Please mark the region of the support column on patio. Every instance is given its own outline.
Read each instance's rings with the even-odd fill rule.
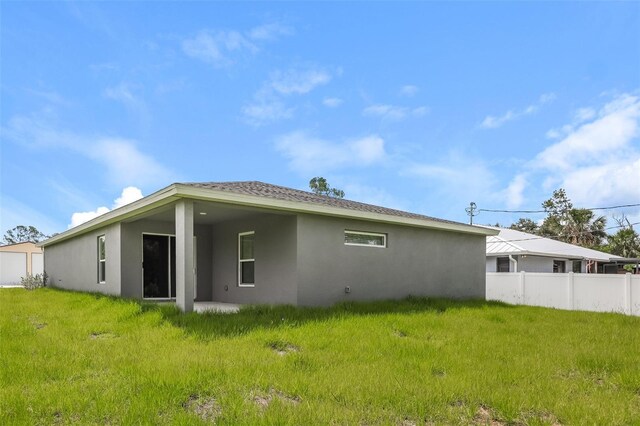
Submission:
[[[192,312],[194,301],[194,278],[193,239],[194,231],[193,202],[189,200],[179,200],[175,207],[175,224],[176,246],[176,305],[184,312]]]

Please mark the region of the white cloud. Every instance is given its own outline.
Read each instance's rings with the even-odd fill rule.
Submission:
[[[135,95],[130,85],[124,82],[114,87],[109,87],[104,90],[104,96],[110,99],[120,102],[130,111],[138,116],[145,123],[150,120],[150,115],[145,101],[140,97]]]
[[[532,104],[520,110],[510,110],[500,116],[486,116],[480,125],[482,128],[491,129],[500,127],[506,123],[524,116],[536,113],[540,108],[542,106],[555,100],[556,95],[552,93],[548,93],[540,96],[537,103]]]
[[[393,121],[398,121],[403,119],[410,115],[418,117],[426,115],[429,111],[428,107],[422,106],[411,109],[412,108],[383,104],[374,104],[365,108],[362,113],[365,116],[372,116],[379,117],[384,120]]]
[[[523,203],[524,197],[523,192],[527,185],[527,180],[525,174],[518,174],[510,183],[504,192],[504,195],[506,199],[507,208],[512,209],[520,207]]]
[[[117,209],[140,199],[143,198],[141,190],[132,186],[130,186],[123,189],[121,195],[114,200],[112,209]],[[74,227],[93,219],[110,211],[107,207],[102,206],[93,211],[78,212],[72,213],[71,222],[68,226],[68,228]]]
[[[15,116],[10,119],[7,127],[2,129],[6,137],[15,142],[32,148],[43,149],[64,149],[81,155],[103,165],[106,172],[103,176],[116,187],[131,184],[140,186],[166,184],[168,180],[175,179],[174,173],[160,163],[151,156],[139,150],[137,141],[120,138],[108,138],[100,136],[88,136],[59,130],[50,124],[50,116],[46,114],[37,114],[30,116]]]
[[[123,189],[121,196],[117,198],[114,202],[113,208],[116,209],[124,206],[140,199],[143,198],[142,191],[136,187],[130,186]]]
[[[354,167],[368,166],[383,161],[387,156],[384,146],[384,140],[376,135],[371,135],[360,138],[346,140],[342,142],[333,142],[311,136],[302,131],[297,131],[276,138],[276,149],[289,160],[289,164],[292,169],[306,173],[315,172],[324,172],[343,167],[347,165]]]
[[[301,69],[292,68],[285,71],[275,71],[271,76],[270,87],[276,92],[283,95],[300,94],[305,94],[311,91],[317,86],[326,84],[331,80],[332,76],[325,70],[313,68]]]
[[[614,205],[640,202],[640,154],[636,154],[634,157],[592,166],[577,168],[562,176],[562,181],[560,186],[564,188],[577,206],[597,206]]]
[[[574,117],[575,122],[580,123],[587,121],[595,117],[596,115],[596,111],[592,108],[580,108],[575,112]]]
[[[403,96],[412,97],[416,95],[418,93],[419,89],[417,86],[413,85],[404,85],[400,90],[400,94]]]
[[[277,23],[270,23],[255,27],[248,32],[248,37],[255,40],[274,40],[283,35],[290,35],[294,33],[294,31],[291,27],[287,26]]]
[[[95,211],[77,212],[73,213],[71,218],[71,222],[68,226],[68,228],[72,228],[89,221],[93,219],[110,211],[107,207],[98,207]]]
[[[211,32],[206,30],[202,30],[192,38],[185,39],[182,43],[182,50],[188,56],[205,62],[217,67],[229,66],[235,62],[231,54],[245,51],[251,53],[257,52],[258,48],[250,41],[238,31],[223,31]]]
[[[412,109],[412,113],[413,115],[419,117],[423,116],[429,113],[430,111],[431,110],[427,107],[423,106]]]
[[[346,196],[345,198],[356,201],[401,210],[407,210],[408,206],[392,194],[382,188],[374,187],[351,182],[347,183],[346,185],[337,185],[345,191]]]
[[[285,106],[283,102],[276,100],[274,101],[260,101],[244,106],[242,112],[247,122],[253,125],[259,125],[284,119],[290,119],[293,115],[293,109]]]
[[[572,122],[546,133],[557,138],[557,142],[553,143],[534,157],[512,182],[505,192],[512,192],[516,195],[512,198],[517,202],[520,188],[518,178],[531,182],[535,180],[542,182],[541,189],[546,192],[563,187],[576,206],[589,207],[635,203],[640,200],[640,99],[637,95],[623,94],[612,99],[599,109],[589,108],[581,108],[575,112]],[[635,214],[630,211],[625,212],[629,214]]]
[[[47,211],[46,207],[40,203],[41,210],[37,210],[30,206],[6,194],[2,194],[2,199],[0,203],[0,232],[4,233],[8,230],[20,225],[26,226],[29,225],[34,226],[43,233],[50,235],[55,232],[60,232],[64,227],[64,223],[57,223]]]
[[[362,112],[364,116],[375,116],[380,117],[384,119],[391,120],[400,120],[406,117],[408,112],[408,108],[390,105],[380,104],[375,104],[365,108]]]
[[[564,170],[572,169],[579,165],[588,165],[611,161],[620,158],[624,154],[623,150],[638,134],[640,111],[640,101],[637,97],[629,95],[623,95],[603,106],[596,119],[585,123],[569,133],[565,138],[542,151],[535,159],[535,166],[553,170],[559,169]]]
[[[242,108],[242,113],[247,123],[257,126],[276,121],[293,117],[294,108],[286,106],[283,99],[296,95],[305,95],[321,85],[327,84],[333,77],[327,70],[312,67],[292,68],[282,71],[274,71],[270,77],[255,94],[253,101]],[[329,104],[337,106],[342,101],[333,97]]]
[[[326,98],[322,100],[324,106],[331,108],[335,108],[339,106],[343,103],[343,100],[339,98],[333,97],[329,98]]]
[[[491,203],[503,197],[495,190],[498,183],[492,171],[480,158],[474,158],[464,152],[451,151],[446,156],[429,163],[408,163],[399,174],[411,177],[417,184],[426,187],[431,197],[436,197],[440,203],[447,205],[459,205],[462,210],[470,201]]]

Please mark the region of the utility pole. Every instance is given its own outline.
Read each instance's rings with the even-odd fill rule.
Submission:
[[[470,207],[465,208],[465,210],[469,216],[470,218],[470,225],[473,225],[473,217],[476,216],[477,216],[477,207],[475,202],[471,202],[469,206]]]

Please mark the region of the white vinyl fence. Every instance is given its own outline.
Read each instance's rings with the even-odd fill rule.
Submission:
[[[518,304],[556,308],[560,309],[602,312],[615,312],[640,316],[640,275],[633,275],[628,273],[623,275],[608,274],[540,273],[486,273],[486,299],[506,302],[512,304]]]

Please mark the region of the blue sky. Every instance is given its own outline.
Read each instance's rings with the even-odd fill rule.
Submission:
[[[576,206],[596,207],[640,202],[640,3],[636,2],[314,3],[103,2],[2,2],[1,6],[1,232],[20,224],[36,226],[46,233],[59,232],[77,222],[178,181],[258,180],[306,190],[312,176],[324,176],[348,198],[454,220],[468,221],[464,208],[473,200],[483,209],[538,209],[556,188],[564,187]],[[475,222],[510,224],[523,214],[493,214],[482,212]],[[640,209],[619,210],[637,220]]]

